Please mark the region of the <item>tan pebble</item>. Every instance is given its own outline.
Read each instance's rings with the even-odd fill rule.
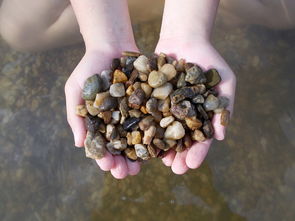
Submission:
[[[184,59],[180,59],[175,65],[176,70],[179,72],[184,72],[185,70],[184,65],[185,67],[185,60]]]
[[[142,53],[130,51],[123,51],[122,54],[122,56],[135,57],[139,57],[141,54]]]
[[[202,126],[202,122],[194,116],[195,117],[186,117],[185,120],[186,124],[191,130],[195,130],[200,128]]]
[[[101,112],[98,114],[98,118],[99,117],[103,119],[105,124],[109,124],[111,122],[112,118],[112,112],[110,111],[104,111],[106,112]]]
[[[121,151],[126,149],[127,147],[127,140],[126,138],[122,138],[119,140],[112,141],[114,149],[119,150]]]
[[[154,117],[150,115],[148,116],[147,116],[140,121],[138,125],[139,125],[140,130],[144,131],[148,129],[150,126],[154,124]]]
[[[165,83],[165,84],[159,87],[154,89],[152,93],[152,97],[154,97],[158,99],[163,100],[167,98],[170,94],[172,92],[173,88],[172,84],[168,83]]]
[[[169,139],[165,140],[165,141],[167,148],[170,148],[168,149],[174,148],[177,144],[178,143],[174,140],[170,140]]]
[[[192,139],[196,141],[201,142],[205,141],[206,139],[202,131],[198,130],[195,130],[192,135]]]
[[[132,145],[138,144],[142,143],[141,142],[142,137],[140,132],[138,131],[134,131],[130,134],[132,134],[132,143],[131,141]]]
[[[134,161],[137,160],[137,156],[134,148],[129,147],[125,149],[124,152],[126,156],[130,159]]]
[[[172,64],[166,64],[162,66],[160,70],[160,72],[161,72],[166,76],[168,81],[172,80],[175,76],[176,76],[177,72],[175,68]]]
[[[141,73],[140,71],[138,78],[142,81],[144,82],[148,80],[148,75],[145,73]]]
[[[156,127],[152,125],[153,126],[151,126],[146,130],[144,131],[143,144],[150,144],[152,140],[156,133]]]
[[[170,112],[164,112],[163,115],[163,117],[167,117],[172,116],[172,113]]]
[[[134,147],[136,152],[136,155],[140,158],[144,160],[148,160],[150,157],[149,153],[145,145],[140,144],[136,144]]]
[[[161,112],[169,112],[170,110],[170,97],[168,97],[164,100],[159,100],[158,103],[158,110]]]
[[[186,134],[183,139],[184,146],[187,148],[191,147],[191,146],[193,142],[190,134]]]
[[[165,143],[162,139],[155,138],[154,140],[153,138],[153,144],[158,148],[162,150],[167,150],[167,147]]]
[[[178,152],[183,152],[185,149],[185,145],[184,147],[183,140],[181,139],[177,141],[177,145],[175,147],[175,151]]]
[[[93,104],[93,105],[95,108],[99,108],[104,102],[105,99],[109,97],[110,97],[110,93],[108,92],[101,92],[103,93],[98,93],[96,96],[96,98]]]
[[[132,109],[127,112],[129,112],[129,116],[131,117],[135,117],[138,118],[142,115],[141,111],[140,111],[136,109]]]
[[[167,60],[166,62],[166,55],[164,53],[160,53],[158,57],[157,64],[159,70],[164,64],[166,64]]]
[[[139,89],[141,89],[141,82],[135,82],[133,85],[134,90]]]
[[[164,137],[167,139],[177,140],[180,139],[185,136],[185,131],[181,123],[177,121],[175,121],[169,126],[168,126],[165,132]]]
[[[221,125],[226,126],[228,126],[230,118],[230,111],[226,110],[223,110],[221,114],[221,115],[220,119]]]
[[[170,117],[166,117],[162,119],[161,118],[160,125],[163,129],[164,128],[168,127],[175,119],[173,116],[168,116]]]
[[[135,68],[140,72],[146,73],[147,74],[149,70],[148,65],[149,61],[147,57],[144,55],[139,56],[133,63],[134,67]]]
[[[127,88],[126,93],[129,97],[134,91],[134,89],[133,85],[131,85]]]
[[[156,88],[160,87],[161,86],[167,82],[167,78],[165,74],[160,71],[153,71],[149,74],[148,79],[148,83],[151,87]]]
[[[140,110],[143,114],[147,114],[148,113],[146,107],[145,106],[141,106],[140,109]]]
[[[89,114],[93,116],[94,116],[98,115],[99,111],[99,109],[98,109],[93,106],[94,102],[89,100],[86,100],[85,105],[86,103],[86,108]]]
[[[127,140],[127,144],[130,145],[132,145],[132,137],[133,139],[132,134],[131,132],[128,132],[126,136]]]
[[[118,83],[125,83],[128,79],[126,75],[121,71],[117,69],[117,71],[116,69],[113,75],[113,84]]]
[[[152,88],[149,84],[145,83],[141,83],[141,87],[144,92],[145,92],[146,96],[146,97],[150,97],[152,92]]]
[[[88,112],[85,106],[86,105],[77,105],[76,108],[76,112],[75,110],[76,115],[83,117],[87,117],[86,116]]]

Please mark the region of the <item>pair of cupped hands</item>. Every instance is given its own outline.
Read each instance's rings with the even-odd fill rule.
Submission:
[[[83,147],[84,140],[86,136],[86,130],[83,119],[75,114],[75,108],[77,104],[83,104],[81,93],[85,80],[90,76],[109,68],[113,58],[120,57],[122,51],[139,51],[135,44],[130,44],[127,42],[121,44],[117,43],[107,44],[103,44],[101,48],[90,49],[86,49],[86,53],[69,78],[66,83],[65,89],[67,112],[67,119],[74,135],[75,146],[79,147]],[[209,40],[198,40],[187,42],[176,39],[163,39],[158,42],[155,52],[159,55],[160,51],[177,59],[183,58],[188,62],[192,62],[197,64],[205,70],[212,68],[216,68],[220,73],[222,80],[217,87],[219,95],[228,97],[231,100],[228,108],[232,115],[234,100],[236,79],[234,73],[224,60],[211,44]],[[175,174],[184,174],[190,169],[195,169],[200,166],[207,154],[213,139],[202,142],[194,143],[191,147],[182,152],[176,152],[173,150],[169,150],[162,159],[164,165],[170,167]],[[113,156],[108,151],[104,158],[96,161],[101,170],[106,171],[110,171],[113,176],[118,179],[122,179],[130,175],[134,175],[139,174],[141,163],[137,162],[133,162],[122,156]],[[225,130],[227,129],[220,124],[220,114],[215,114],[213,120],[213,124],[215,132],[214,138],[218,140],[223,140],[225,136]]]

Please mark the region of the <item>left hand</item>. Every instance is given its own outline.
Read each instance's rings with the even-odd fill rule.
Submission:
[[[156,53],[158,54],[162,52],[178,59],[184,58],[188,62],[197,63],[204,71],[212,68],[216,68],[221,76],[222,80],[217,86],[216,88],[219,93],[219,95],[227,97],[231,100],[228,109],[232,115],[233,111],[233,107],[235,94],[236,78],[232,70],[208,40],[196,40],[192,42],[184,42],[179,39],[160,39],[156,48]],[[176,174],[184,174],[189,169],[196,169],[201,165],[206,156],[213,139],[202,142],[196,142],[188,149],[177,154],[174,150],[169,150],[165,157],[162,160],[166,166],[171,166],[172,171]],[[220,114],[215,114],[212,122],[215,132],[214,138],[218,140],[223,140],[225,136],[225,127],[220,124]]]

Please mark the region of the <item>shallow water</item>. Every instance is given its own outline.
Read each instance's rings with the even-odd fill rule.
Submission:
[[[101,172],[93,161],[85,158],[83,149],[74,148],[71,132],[66,122],[63,87],[68,76],[83,55],[83,45],[36,54],[15,52],[0,42],[0,66],[1,70],[0,87],[0,212],[1,220],[163,220],[176,220],[269,221],[285,220],[290,221],[295,219],[295,104],[294,94],[295,76],[294,70],[295,52],[295,30],[287,31],[275,31],[255,26],[248,26],[229,28],[222,23],[221,19],[218,19],[212,41],[236,73],[238,81],[234,117],[228,130],[226,141],[213,143],[206,160],[201,167],[182,176],[175,175],[158,160],[154,160],[143,165],[139,175],[120,181],[116,180],[108,173]],[[152,52],[160,25],[158,20],[153,22],[138,24],[134,28],[139,46],[144,52]]]

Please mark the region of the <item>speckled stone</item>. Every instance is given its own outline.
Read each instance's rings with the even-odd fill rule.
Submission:
[[[99,109],[99,111],[108,111],[113,109],[117,107],[118,106],[118,102],[116,98],[112,97],[111,97],[109,92],[103,92],[96,95],[95,101],[93,105],[94,107]]]
[[[203,104],[205,100],[203,96],[200,94],[198,95],[192,99],[192,102],[196,104]]]
[[[191,117],[196,115],[196,111],[194,106],[189,101],[185,100],[177,104],[172,104],[171,108],[170,110],[173,115],[174,116],[179,119],[182,120],[183,120],[187,117]]]
[[[88,112],[85,106],[86,105],[77,105],[75,111],[76,115],[83,117],[87,117],[86,116]]]
[[[154,117],[150,115],[145,117],[139,122],[139,126],[140,130],[144,131],[148,129],[150,126],[154,124]]]
[[[159,100],[158,103],[158,111],[162,112],[164,113],[169,112],[170,108],[170,98],[168,97],[164,100]]]
[[[139,57],[141,54],[142,53],[131,51],[123,51],[122,54],[122,56]]]
[[[115,83],[117,84],[112,84],[110,87],[110,95],[113,97],[121,97],[125,96],[125,88],[123,83]]]
[[[87,110],[90,115],[94,116],[98,115],[99,111],[99,109],[94,107],[94,105],[93,107],[94,102],[89,100],[85,100],[87,101],[85,102]]]
[[[193,66],[187,70],[187,73],[185,77],[185,81],[189,82],[191,84],[195,84],[204,83],[206,82],[206,78],[202,70],[199,66],[195,65]]]
[[[96,96],[97,93],[101,92],[103,88],[102,85],[102,81],[99,75],[97,74],[94,75],[90,77],[85,81],[84,86],[82,92],[82,98],[85,100],[94,100]]]
[[[110,141],[110,140],[114,140],[119,139],[119,134],[115,126],[111,124],[108,124],[106,127],[106,131],[105,135],[106,139]]]
[[[95,136],[91,142],[90,148],[85,148],[86,157],[94,159],[100,159],[104,157],[106,152],[106,144],[104,139],[102,135],[97,133],[96,134],[96,138]]]
[[[172,102],[174,103],[178,103],[183,100],[186,99],[192,99],[198,95],[200,94],[200,90],[202,90],[199,85],[195,85],[197,86],[185,87],[181,88],[174,91],[170,96]]]
[[[177,121],[175,121],[169,126],[168,126],[166,130],[164,135],[165,139],[169,139],[176,140],[180,139],[185,136],[185,131],[181,123]]]
[[[167,147],[165,143],[162,139],[156,138],[154,139],[153,140],[153,144],[158,148],[162,150],[167,150]]]
[[[136,153],[136,155],[140,158],[144,160],[148,160],[150,157],[149,153],[145,145],[141,144],[137,144],[134,146]]]
[[[142,137],[140,131],[132,131],[131,134],[132,138],[131,143],[132,145],[139,144],[141,143],[142,139]]]
[[[102,120],[96,116],[91,116],[89,113],[85,118],[85,122],[87,130],[88,131],[92,132],[93,133],[97,132],[99,128],[99,126],[102,122]]]
[[[128,159],[132,160],[133,161],[137,160],[137,157],[136,152],[134,148],[129,147],[125,149],[124,152]]]
[[[166,83],[160,87],[154,89],[152,93],[152,97],[154,97],[158,99],[163,100],[167,98],[170,94],[172,92],[173,88],[172,84],[168,83]]]
[[[195,130],[201,128],[202,124],[202,123],[198,118],[197,120],[196,116],[192,116],[194,117],[186,117],[185,120],[186,124],[191,130]]]
[[[167,82],[167,78],[165,74],[160,71],[152,71],[149,75],[148,79],[148,83],[151,87],[156,88],[160,87],[161,86]]]
[[[186,86],[186,83],[185,78],[186,74],[182,72],[179,76],[177,83],[177,88],[181,88]]]
[[[153,145],[155,144],[150,143],[152,144],[147,145],[147,149],[149,153],[152,158],[156,158],[157,156],[157,148]]]
[[[108,151],[109,152],[113,155],[121,155],[121,151],[114,148],[114,144],[111,142],[110,142],[106,144],[106,147]]]
[[[150,98],[146,103],[146,109],[147,113],[153,114],[154,113],[158,111],[158,102],[156,98]]]
[[[113,145],[114,149],[122,151],[126,149],[127,147],[127,139],[125,138],[121,138],[118,140],[111,141]]]
[[[137,89],[129,96],[128,101],[130,107],[135,109],[139,109],[145,98],[145,94],[143,90],[140,88]]]

